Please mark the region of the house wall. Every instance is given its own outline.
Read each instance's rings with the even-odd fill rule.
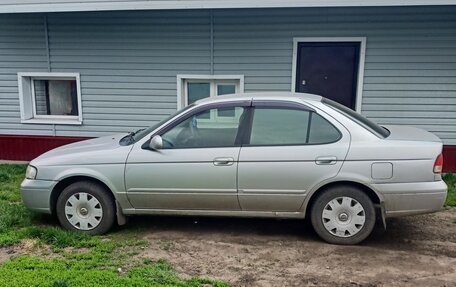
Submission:
[[[286,91],[291,90],[293,37],[367,37],[367,44],[361,113],[380,124],[400,124],[413,125],[433,132],[443,139],[446,145],[456,145],[456,6],[441,7],[330,8],[258,9],[152,11],[63,13],[49,14],[3,14],[0,20],[0,134],[92,137],[127,131],[153,124],[174,111],[177,105],[176,74],[210,74],[212,67],[215,74],[241,74],[245,76],[245,92],[277,90]],[[81,75],[83,122],[82,126],[66,125],[20,124],[17,72],[30,72],[34,71],[77,72]],[[211,12],[213,16],[213,57],[211,57]]]

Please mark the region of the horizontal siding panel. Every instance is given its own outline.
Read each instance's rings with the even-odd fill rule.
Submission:
[[[205,67],[209,68],[209,63],[205,64],[197,63],[184,63],[186,64],[178,63],[173,64],[159,63],[143,64],[127,63],[94,63],[66,62],[54,62],[52,66],[57,69],[69,67],[74,70],[79,69],[79,70],[90,69],[104,69],[108,70],[120,68],[121,69],[127,69],[150,70],[161,70],[178,71],[182,69],[189,71],[198,71]],[[25,64],[21,65],[14,63],[18,66],[25,66]],[[0,67],[3,65],[0,63]],[[30,63],[31,66],[34,63]]]
[[[389,70],[383,69],[385,70],[366,70],[364,74],[366,79],[373,77],[429,77],[456,77],[456,69],[446,70],[392,70],[394,69]]]
[[[95,62],[101,64],[107,63],[112,65],[123,64],[136,65],[154,64],[173,65],[198,63],[203,64],[209,64],[210,60],[207,56],[203,57],[199,56],[192,56],[190,57],[184,54],[172,56],[168,54],[168,57],[154,57],[150,56],[144,57],[139,57],[131,55],[114,57],[106,56],[101,57],[99,56],[51,56],[51,61],[54,63],[78,63],[82,64],[87,63],[93,63]]]
[[[363,89],[372,91],[376,90],[387,91],[391,90],[394,91],[456,91],[456,84],[401,84],[395,83],[397,84],[387,84],[389,85],[381,84],[365,84]]]
[[[106,107],[88,107],[84,108],[84,113],[93,113],[100,114],[100,117],[102,117],[102,114],[130,114],[130,113],[146,115],[150,114],[165,115],[171,114],[175,109],[163,109],[151,108],[151,109],[136,107],[132,108],[116,107],[104,108]]]
[[[104,126],[117,127],[124,127],[128,128],[128,132],[129,131],[135,130],[142,127],[147,127],[151,126],[157,122],[159,121],[157,120],[143,119],[139,120],[119,119],[115,119],[103,121],[99,120],[86,120],[88,119],[84,120],[84,125],[92,126],[96,126],[102,129]],[[114,131],[117,132],[117,130]]]
[[[94,107],[95,108],[102,106],[105,108],[127,109],[133,109],[138,108],[145,109],[143,108],[158,109],[173,109],[176,107],[176,103],[160,102],[142,102],[124,101],[112,102],[110,101],[106,102],[88,101],[84,101],[83,105],[83,109]]]
[[[164,90],[160,90],[156,89],[157,90],[152,91],[148,89],[130,89],[126,91],[127,90],[115,89],[92,89],[81,87],[82,92],[84,98],[86,94],[87,95],[114,95],[112,96],[120,95],[126,97],[130,96],[131,95],[153,95],[168,96],[172,95],[177,98],[175,89]]]
[[[245,86],[245,90],[246,92],[263,91],[280,91],[289,90],[290,88],[290,83],[283,84],[275,83],[264,83],[258,84],[250,83],[246,83]]]
[[[121,120],[142,121],[151,121],[150,125],[152,125],[156,122],[158,122],[175,112],[175,110],[174,110],[172,111],[171,111],[167,114],[150,114],[146,115],[136,114],[125,114],[121,115],[117,114],[104,114],[103,119],[100,119],[99,115],[93,114],[89,114],[85,116],[84,117],[84,124],[86,120],[90,122],[91,121],[95,121],[110,120],[108,121],[117,120]]]
[[[382,111],[386,110],[393,111],[397,111],[412,110],[415,112],[432,112],[436,111],[443,112],[450,111],[456,112],[456,104],[451,105],[449,104],[407,104],[409,105],[401,104],[396,104],[384,103],[386,104],[365,105],[363,111],[367,113],[370,111]],[[453,116],[456,118],[456,115]]]
[[[134,53],[138,50],[149,50],[152,54],[155,49],[161,50],[166,49],[174,50],[185,49],[182,45],[182,41],[170,41],[172,40],[164,41],[158,39],[154,42],[148,42],[146,43],[134,41],[126,43],[124,42],[113,42],[115,43],[107,42],[98,43],[90,41],[82,43],[76,39],[74,43],[60,42],[55,42],[49,43],[52,49],[51,53],[58,53],[58,51],[77,50],[81,51],[81,53],[90,53],[91,51],[106,50],[108,51],[113,50],[128,50]],[[206,48],[209,49],[209,41],[207,38],[207,43],[201,42],[201,40],[189,42],[190,40],[186,39],[185,47],[188,48],[188,51],[192,51]]]
[[[381,56],[370,56],[366,62],[371,63],[382,63],[386,62],[386,63],[390,62],[399,63],[456,63],[456,56],[441,55],[437,55],[415,56],[407,55],[409,56],[403,56],[383,55]]]
[[[148,94],[144,95],[127,95],[129,96],[121,95],[92,95],[84,94],[84,100],[86,103],[94,101],[99,102],[125,102],[127,101],[132,103],[143,102],[166,103],[170,103],[176,106],[176,95],[174,94],[170,96],[160,96]],[[99,105],[102,103],[98,103]]]
[[[442,98],[440,97],[448,98],[452,98],[456,97],[456,91],[363,91],[363,99],[366,99],[370,97],[374,97],[395,98],[408,98],[412,97],[425,98],[431,98],[435,97]]]
[[[420,70],[418,69],[427,70],[441,70],[439,69],[448,70],[454,70],[456,63],[398,63],[390,62],[380,63],[376,62],[372,63],[368,62],[366,58],[366,64],[365,69],[368,70],[372,69],[379,70],[383,69],[388,70],[393,70],[391,69],[400,70],[408,70],[415,69]]]
[[[207,46],[203,47],[199,43],[197,47],[196,45],[193,49],[190,47],[185,47],[177,45],[174,49],[170,47],[168,49],[164,49],[160,47],[153,49],[152,47],[149,49],[101,49],[84,49],[80,50],[72,49],[60,49],[51,51],[54,58],[63,56],[68,57],[68,56],[73,57],[77,56],[86,57],[101,57],[99,56],[108,57],[164,57],[162,56],[168,57],[172,54],[178,55],[181,54],[185,55],[185,57],[207,57],[207,50],[201,50],[201,48],[207,48]]]
[[[169,76],[141,76],[139,75],[135,76],[127,75],[129,76],[106,75],[101,76],[87,75],[88,74],[81,75],[81,79],[87,87],[87,84],[92,82],[97,83],[111,82],[136,83],[149,83],[152,81],[158,83],[171,83],[176,84],[176,75],[177,74],[173,73]],[[1,81],[1,75],[0,78]]]
[[[279,63],[273,64],[275,63],[270,63],[266,62],[268,63],[257,63],[253,64],[249,63],[242,63],[232,64],[228,63],[220,64],[216,64],[214,65],[214,69],[226,71],[235,71],[256,70],[266,69],[271,70],[290,70],[291,68],[291,61],[289,64]]]
[[[452,56],[456,55],[456,50],[449,48],[442,48],[438,49],[434,48],[417,48],[413,49],[397,48],[370,48],[366,50],[366,55],[370,57],[375,56],[433,56],[437,55],[442,56]]]
[[[367,77],[364,79],[364,83],[369,84],[452,84],[456,83],[456,77],[431,76],[425,77],[399,77]]]
[[[51,130],[48,126],[47,129],[42,130],[30,129],[24,129],[21,125],[17,125],[16,129],[15,127],[8,129],[10,128],[3,127],[1,128],[1,132],[2,134],[17,135],[28,135],[47,136],[53,136],[53,130]],[[74,133],[73,136],[75,136]]]
[[[456,125],[456,118],[448,118],[438,119],[438,123],[436,123],[436,120],[432,118],[400,118],[394,117],[390,118],[380,117],[375,117],[369,116],[369,118],[373,121],[377,123],[384,124],[389,124],[408,125],[412,125],[428,126],[432,125],[433,126],[451,126],[449,127]]]
[[[437,123],[439,121],[436,119],[444,118],[448,118],[455,117],[455,112],[453,111],[428,111],[424,113],[421,111],[405,110],[407,111],[401,110],[403,111],[394,111],[390,110],[386,111],[385,110],[381,111],[363,111],[363,113],[369,117],[379,117],[379,116],[391,118],[399,117],[418,118],[435,118]]]
[[[33,68],[42,68],[47,66],[47,61],[26,62],[1,62],[0,60],[0,69],[5,68],[16,68],[16,71],[22,71],[26,69]]]
[[[424,98],[409,97],[393,98],[377,97],[379,98],[371,97],[367,97],[363,100],[363,104],[367,107],[367,106],[371,106],[375,107],[379,105],[385,104],[392,105],[398,104],[407,105],[419,104],[420,105],[439,105],[434,108],[440,107],[444,105],[456,105],[456,97],[450,98],[442,98],[431,96]],[[402,108],[407,108],[406,106]]]

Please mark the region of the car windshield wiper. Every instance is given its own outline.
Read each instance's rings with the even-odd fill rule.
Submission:
[[[131,132],[127,135],[131,137],[144,130],[146,129],[144,128],[140,128],[142,129],[139,129],[133,132]]]
[[[127,145],[131,144],[135,142],[134,138],[134,134],[135,135],[140,132],[146,129],[144,128],[142,128],[135,131],[130,132],[120,140],[121,144]]]

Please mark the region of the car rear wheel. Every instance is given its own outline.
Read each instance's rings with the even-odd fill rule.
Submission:
[[[115,205],[114,201],[106,189],[96,183],[85,181],[80,181],[72,184],[65,188],[58,198],[56,206],[56,211],[59,221],[63,227],[69,230],[78,231],[94,235],[106,233],[111,228],[114,223],[115,217]]]
[[[371,200],[363,191],[351,186],[337,186],[328,189],[318,196],[311,207],[311,221],[315,231],[321,238],[329,243],[338,244],[350,245],[359,243],[369,236],[373,229],[375,224],[375,209]]]

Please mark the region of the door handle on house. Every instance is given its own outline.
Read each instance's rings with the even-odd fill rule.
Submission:
[[[234,161],[234,159],[229,157],[218,157],[220,158],[216,158],[213,160],[213,164],[216,166],[228,166],[233,165]]]
[[[323,157],[318,157],[315,159],[315,163],[318,165],[334,165],[337,161],[337,157],[333,156],[321,156]]]

